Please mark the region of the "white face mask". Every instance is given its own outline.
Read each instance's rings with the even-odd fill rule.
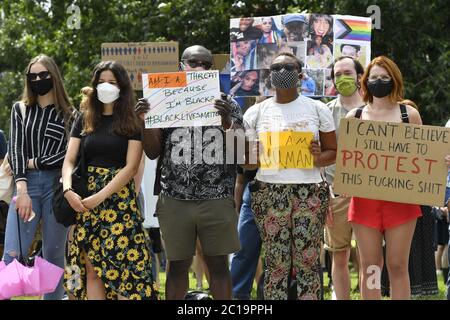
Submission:
[[[120,89],[114,85],[113,85],[109,83],[105,82],[97,85],[97,89],[98,99],[103,103],[107,104],[113,102],[119,98]]]

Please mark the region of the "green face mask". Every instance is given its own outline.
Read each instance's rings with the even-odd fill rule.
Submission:
[[[356,91],[357,87],[355,80],[352,76],[344,75],[337,77],[335,82],[336,88],[339,93],[344,96],[350,96]]]

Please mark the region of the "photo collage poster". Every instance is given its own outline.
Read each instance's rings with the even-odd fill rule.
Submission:
[[[367,66],[371,58],[371,18],[344,15],[302,14],[289,14],[266,17],[258,17],[236,18],[230,20],[230,59],[231,63],[230,76],[231,85],[230,94],[236,97],[253,96],[273,96],[275,91],[271,86],[269,78],[269,68],[272,61],[279,52],[289,52],[295,55],[302,63],[303,77],[299,89],[302,95],[314,97],[335,97],[337,93],[331,79],[331,67],[335,59],[344,55],[352,56],[359,60],[363,66]]]

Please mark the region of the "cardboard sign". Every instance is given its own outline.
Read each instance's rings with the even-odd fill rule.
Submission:
[[[101,50],[102,61],[107,61],[109,60],[116,61],[123,65],[129,74],[132,84],[134,90],[142,90],[142,74],[152,72],[170,72],[177,71],[179,62],[178,58],[179,54],[178,42],[142,42],[138,43],[102,43]]]
[[[336,173],[334,181],[334,189],[337,194],[346,194],[359,197],[423,205],[442,206],[444,202],[447,168],[444,159],[445,155],[450,153],[450,128],[374,121],[364,121],[357,119],[342,119],[340,125],[338,148],[336,162]]]
[[[216,70],[208,71],[184,72],[149,74],[143,74],[143,89],[144,97],[150,102],[150,109],[145,118],[145,122],[146,128],[159,128],[197,126],[212,126],[221,124],[221,118],[217,110],[214,106],[214,100],[220,98],[219,72]]]
[[[309,148],[313,136],[313,132],[280,131],[282,132],[263,132],[259,134],[259,140],[263,146],[263,152],[260,158],[260,168],[264,170],[299,168],[304,169],[313,169],[313,158]]]

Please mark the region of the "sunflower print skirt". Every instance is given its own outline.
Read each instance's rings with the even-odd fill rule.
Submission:
[[[136,203],[136,197],[133,179],[118,192],[114,194],[93,210],[77,214],[77,222],[74,228],[73,239],[68,245],[64,281],[66,290],[77,299],[87,299],[86,258],[90,262],[94,269],[105,285],[106,299],[116,299],[118,294],[124,297],[134,300],[141,300],[157,299],[158,294],[152,277],[149,250],[149,239],[142,226],[142,219]],[[88,190],[93,193],[100,191],[113,179],[120,169],[89,166],[87,171],[88,185]]]

